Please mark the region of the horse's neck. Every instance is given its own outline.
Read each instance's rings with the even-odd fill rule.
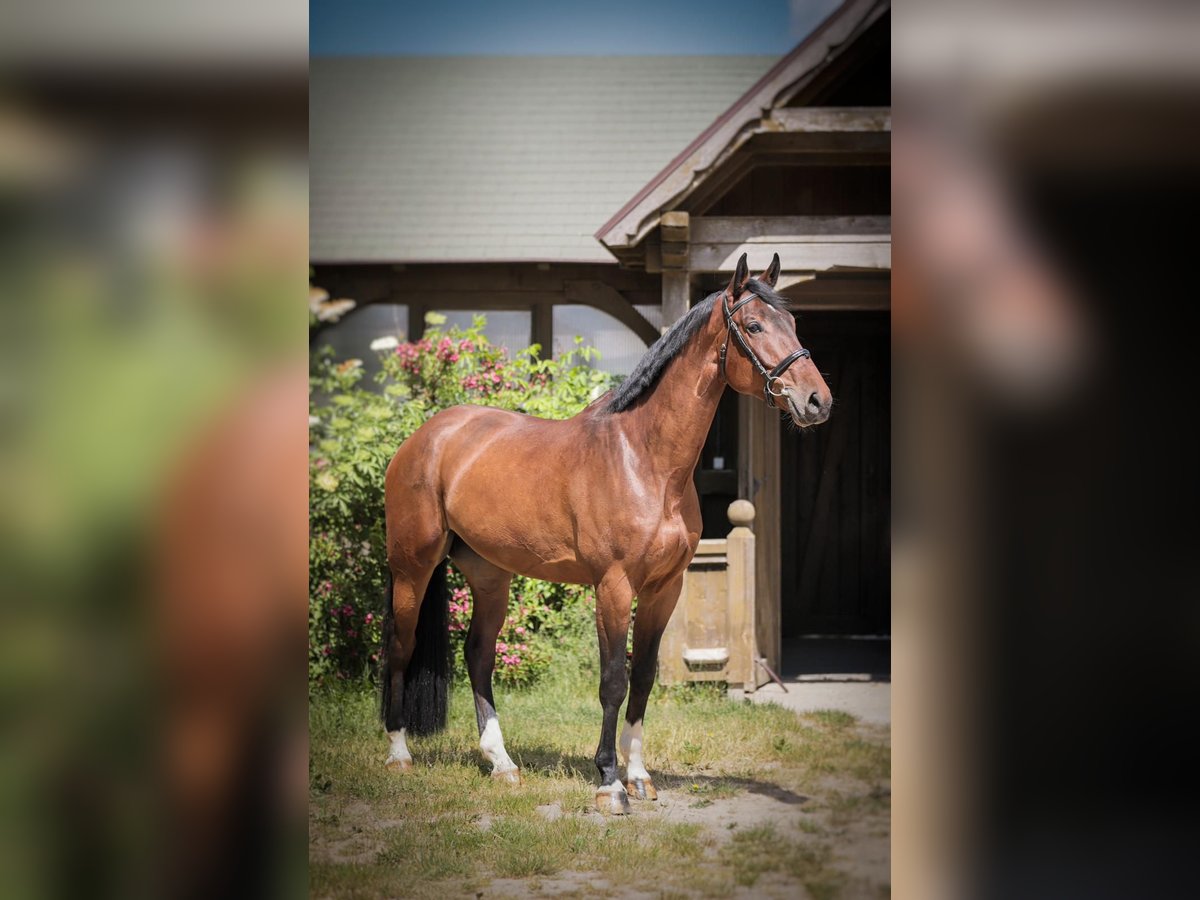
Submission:
[[[636,408],[634,424],[643,435],[655,467],[668,474],[675,480],[690,481],[709,431],[725,386],[717,366],[717,354],[722,336],[712,319],[668,365],[650,395]]]

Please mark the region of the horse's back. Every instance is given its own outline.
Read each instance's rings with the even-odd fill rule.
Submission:
[[[440,493],[446,492],[462,477],[473,474],[490,478],[509,460],[534,457],[551,452],[561,456],[561,449],[573,443],[563,431],[570,421],[547,420],[493,407],[462,405],[449,408],[436,414],[401,444],[387,469],[387,494],[410,489],[436,488]]]
[[[388,510],[405,506],[420,506],[427,521],[434,515],[447,531],[453,531],[479,554],[505,569],[561,580],[575,580],[584,576],[575,567],[579,507],[587,507],[580,494],[597,476],[598,431],[587,414],[566,420],[549,420],[487,407],[461,406],[445,410],[429,420],[403,444],[389,466],[387,482]],[[411,518],[395,513],[397,529],[411,525]]]

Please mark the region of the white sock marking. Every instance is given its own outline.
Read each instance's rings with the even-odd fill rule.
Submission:
[[[387,732],[391,743],[391,746],[387,762],[402,762],[406,761],[411,762],[412,758],[406,745],[405,728],[398,731]]]
[[[623,794],[627,793],[626,789],[619,777],[611,784],[602,786],[597,789],[597,793],[611,793],[609,794],[619,793]]]
[[[624,725],[620,737],[621,752],[625,759],[628,779],[633,780],[639,778],[649,780],[650,776],[644,766],[642,753],[643,743],[643,729],[642,720],[639,720],[631,726],[627,721]]]
[[[488,718],[480,738],[480,748],[484,755],[493,765],[493,772],[503,772],[518,769],[508,755],[504,745],[500,727],[497,717],[493,716]]]

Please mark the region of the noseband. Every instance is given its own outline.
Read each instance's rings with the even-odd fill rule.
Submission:
[[[733,316],[742,307],[758,296],[751,293],[730,308],[728,294],[722,293],[722,304],[727,327],[727,335],[721,346],[719,355],[720,373],[723,379],[728,383],[726,371],[726,360],[729,334],[733,336],[756,369],[765,379],[763,392],[765,401],[771,406],[775,405],[772,398],[783,396],[785,391],[776,392],[772,390],[772,383],[779,380],[780,376],[798,359],[811,357],[810,351],[804,348],[797,349],[769,371],[752,349]]]

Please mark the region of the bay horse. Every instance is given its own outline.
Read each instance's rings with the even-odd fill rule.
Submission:
[[[461,405],[437,413],[402,444],[387,468],[385,498],[388,562],[392,583],[382,669],[382,718],[391,743],[387,766],[403,772],[413,767],[405,736],[436,731],[445,725],[448,671],[445,560],[451,558],[467,580],[475,604],[465,648],[483,754],[496,778],[520,784],[521,774],[504,747],[492,690],[496,640],[507,612],[512,573],[548,581],[594,586],[600,659],[601,732],[595,762],[601,776],[595,804],[603,813],[628,814],[628,794],[653,801],[658,795],[643,762],[643,716],[655,676],[660,638],[679,597],[684,572],[698,545],[702,522],[693,473],[726,384],[742,394],[759,395],[803,428],[827,420],[832,403],[830,390],[797,337],[795,321],[775,288],[780,268],[778,254],[759,278],[750,278],[744,253],[728,286],[693,307],[646,352],[628,379],[570,419],[553,421],[482,406]],[[620,745],[626,764],[626,782],[619,779],[615,744],[618,712],[631,685]],[[631,674],[627,673],[626,644],[634,596],[639,602],[634,628]]]

